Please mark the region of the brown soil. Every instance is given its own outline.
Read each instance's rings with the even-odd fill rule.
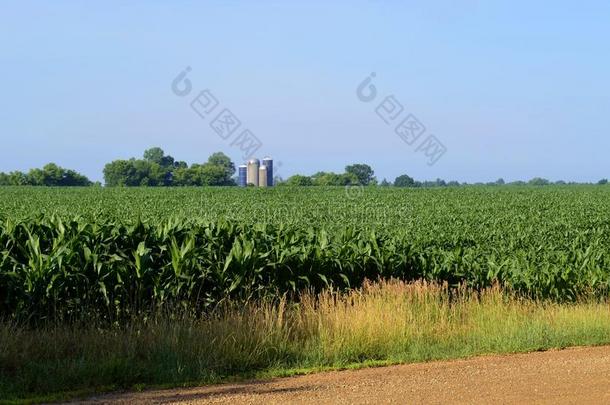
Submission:
[[[163,403],[186,404],[196,403],[265,404],[278,404],[295,403],[299,404],[340,403],[363,404],[392,403],[554,403],[610,403],[610,346],[591,348],[576,348],[564,350],[502,356],[485,356],[471,359],[321,373],[262,381],[199,387],[195,388],[116,394],[89,399],[89,403]]]

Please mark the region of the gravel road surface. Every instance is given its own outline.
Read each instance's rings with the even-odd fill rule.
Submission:
[[[303,404],[340,403],[344,404],[415,403],[550,403],[610,403],[610,346],[590,348],[574,348],[564,350],[502,356],[486,356],[463,360],[424,363],[346,371],[328,372],[286,378],[183,389],[151,391],[115,394],[91,398],[87,403],[111,403],[130,404],[139,403],[204,404]]]

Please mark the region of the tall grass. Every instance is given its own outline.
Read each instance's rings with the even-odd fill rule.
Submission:
[[[228,303],[205,318],[195,319],[184,316],[162,314],[146,319],[135,319],[123,326],[73,325],[55,324],[33,329],[6,322],[0,324],[0,398],[29,398],[79,390],[130,388],[134,386],[216,382],[231,376],[280,375],[302,370],[350,366],[365,363],[382,364],[462,357],[480,354],[528,351],[575,345],[592,345],[610,343],[610,303],[590,301],[566,304],[519,298],[496,287],[479,292],[463,288],[455,292],[440,284],[388,282],[367,283],[360,289],[345,293],[327,291],[317,294],[304,294],[298,304],[284,299],[240,305]]]

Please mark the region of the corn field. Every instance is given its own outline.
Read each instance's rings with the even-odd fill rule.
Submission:
[[[603,297],[608,294],[610,279],[610,186],[549,187],[483,187],[409,190],[377,187],[365,189],[356,199],[341,188],[209,189],[120,189],[86,188],[78,189],[0,188],[0,317],[34,322],[61,319],[99,319],[115,321],[137,314],[178,308],[200,315],[224,302],[287,295],[297,297],[300,290],[318,291],[328,287],[346,289],[360,286],[367,279],[427,280],[466,285],[478,289],[498,283],[528,297],[571,301],[583,295]]]

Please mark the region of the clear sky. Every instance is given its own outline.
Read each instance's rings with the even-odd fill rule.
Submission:
[[[610,174],[610,2],[604,1],[322,1],[145,1],[4,1],[0,10],[0,126],[1,146],[0,171],[24,170],[52,161],[101,181],[103,165],[116,158],[140,157],[145,148],[158,145],[174,157],[191,163],[205,161],[212,152],[223,151],[240,164],[242,155],[231,139],[223,140],[209,125],[213,117],[200,118],[189,105],[200,90],[209,89],[219,102],[219,108],[228,108],[263,144],[257,155],[273,155],[283,178],[295,173],[310,174],[319,170],[342,171],[347,163],[362,162],[372,165],[380,179],[406,173],[420,180],[440,178],[467,182],[524,179],[539,176],[554,180],[595,181]],[[433,133],[447,151],[432,167],[416,143],[409,145],[394,132],[395,122],[387,124],[375,113],[376,106],[391,94],[427,128],[420,142]],[[189,65],[192,94],[181,98],[172,92],[172,80]],[[355,88],[373,71],[377,98],[367,103],[358,99]]]

